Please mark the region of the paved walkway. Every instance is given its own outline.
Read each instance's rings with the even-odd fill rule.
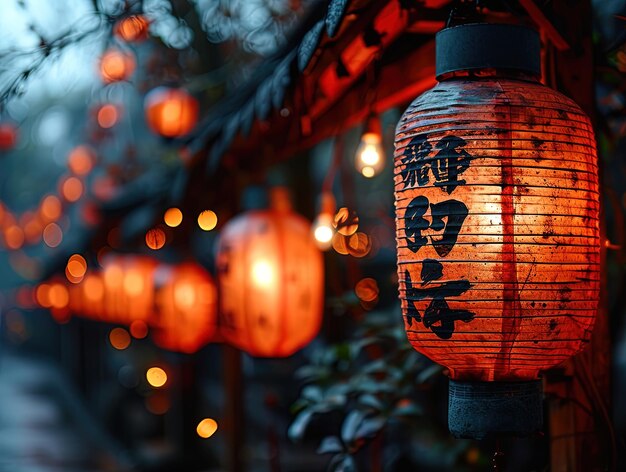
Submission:
[[[122,472],[131,470],[128,459],[118,445],[102,431],[85,406],[80,396],[69,387],[67,382],[56,368],[36,361],[14,357],[0,352],[0,472],[97,472],[109,471]]]

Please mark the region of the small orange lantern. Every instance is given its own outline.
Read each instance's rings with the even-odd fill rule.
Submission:
[[[150,258],[139,256],[107,256],[103,263],[103,273],[105,308],[104,317],[106,321],[123,324],[129,326],[131,322],[137,320],[148,321],[153,312],[154,302],[154,286],[153,277],[157,262]]]
[[[102,79],[106,83],[112,83],[127,80],[133,74],[135,67],[135,60],[132,54],[116,49],[108,49],[103,55],[100,62],[100,71]]]
[[[224,226],[219,242],[217,256],[218,283],[220,288],[220,329],[223,335],[230,343],[254,356],[265,357],[287,357],[308,344],[317,334],[321,325],[323,302],[323,259],[311,236],[310,223],[300,216],[291,211],[285,189],[274,189],[272,209],[250,211],[233,219]]]
[[[399,290],[408,338],[415,348],[450,371],[449,427],[456,436],[480,438],[492,433],[531,433],[542,427],[540,372],[564,361],[582,349],[590,338],[599,299],[599,194],[597,160],[593,130],[588,118],[573,101],[540,83],[539,38],[534,30],[512,25],[470,24],[442,30],[437,36],[437,75],[440,83],[416,99],[401,118],[396,131],[395,172]]]
[[[15,125],[11,123],[0,123],[0,151],[9,151],[13,149],[17,141],[17,135],[18,137],[17,129]]]
[[[209,342],[212,338],[216,329],[217,293],[214,282],[210,275],[199,265],[191,263],[174,266],[160,265],[155,272],[155,282],[157,294],[156,303],[157,309],[150,322],[153,328],[152,337],[156,344],[168,350],[190,353],[195,352]]]
[[[145,98],[144,106],[146,121],[151,130],[157,134],[165,137],[172,138],[179,137],[187,134],[195,127],[198,118],[199,106],[197,100],[191,95],[183,89],[179,89],[159,87],[149,92]]]
[[[114,25],[114,34],[125,41],[130,42],[136,42],[144,40],[148,37],[149,23],[145,16],[141,15],[132,15],[121,19]]]

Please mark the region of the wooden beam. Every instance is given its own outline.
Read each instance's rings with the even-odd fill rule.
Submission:
[[[548,19],[540,8],[535,4],[533,0],[519,0],[520,5],[525,9],[530,17],[539,27],[545,35],[559,51],[564,51],[570,48],[570,46],[560,33]]]

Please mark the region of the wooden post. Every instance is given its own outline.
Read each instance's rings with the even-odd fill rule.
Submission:
[[[243,381],[241,352],[235,348],[224,343],[222,350],[223,354],[223,369],[225,392],[225,427],[227,438],[227,458],[225,471],[234,472],[243,472],[242,446],[245,439],[243,433],[244,412],[243,393]]]
[[[605,248],[602,247],[601,297],[595,329],[589,347],[566,364],[565,368],[547,374],[546,393],[550,399],[549,419],[551,447],[551,472],[589,472],[603,470],[615,470],[615,446],[610,417],[610,361],[611,343],[608,318],[605,273]],[[590,0],[554,0],[552,4],[556,27],[570,46],[564,51],[557,47],[549,47],[553,57],[552,86],[574,99],[594,122],[595,114],[594,83],[592,45],[592,9]],[[604,211],[601,209],[601,244],[606,239],[603,221]],[[602,173],[600,169],[600,180],[602,184]]]

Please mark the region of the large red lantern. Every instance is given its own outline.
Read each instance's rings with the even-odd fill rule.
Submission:
[[[321,323],[323,304],[323,259],[310,233],[310,223],[300,216],[291,211],[283,189],[274,189],[272,209],[266,210],[256,210],[247,212],[229,221],[222,230],[218,248],[217,262],[220,293],[220,330],[227,341],[252,355],[262,357],[287,357],[308,344],[318,333]]]
[[[191,131],[197,123],[199,107],[197,100],[191,95],[183,89],[179,89],[159,87],[146,94],[144,105],[146,121],[152,131],[164,137],[173,138],[185,135]]]
[[[155,272],[155,284],[157,288],[156,311],[150,322],[153,329],[152,337],[156,344],[166,349],[180,352],[191,353],[196,351],[205,345],[213,338],[216,328],[217,297],[215,285],[212,278],[201,266],[191,263],[187,263],[176,266],[160,265]]]
[[[591,122],[573,101],[540,83],[539,36],[531,29],[508,25],[471,24],[442,30],[437,36],[437,76],[440,83],[416,99],[405,112],[396,130],[395,173],[399,290],[408,338],[416,349],[450,370],[449,426],[454,435],[479,438],[492,433],[530,433],[542,427],[540,371],[556,365],[578,352],[590,338],[599,298],[599,196],[596,150]]]

